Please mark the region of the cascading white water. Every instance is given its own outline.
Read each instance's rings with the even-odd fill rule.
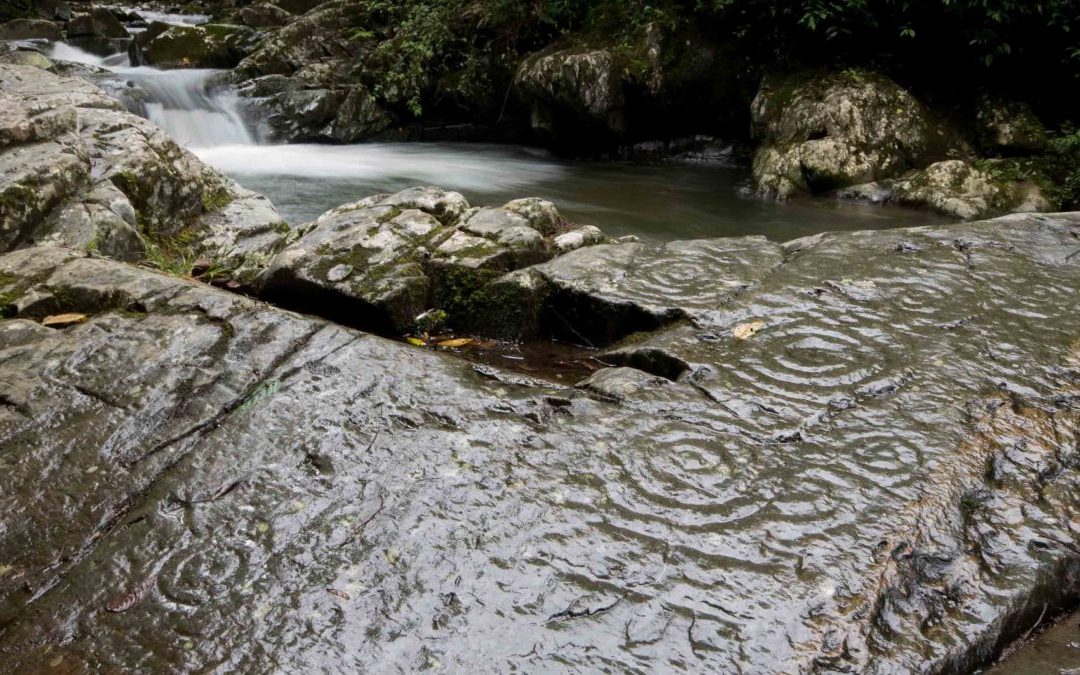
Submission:
[[[180,144],[192,148],[207,148],[225,145],[252,145],[256,141],[242,114],[238,96],[226,87],[211,88],[211,79],[223,71],[204,69],[160,70],[150,67],[130,67],[126,53],[101,57],[64,43],[57,43],[50,53],[51,58],[79,63],[107,70],[113,75],[102,78],[101,85],[130,105],[133,111],[140,113],[163,128]]]

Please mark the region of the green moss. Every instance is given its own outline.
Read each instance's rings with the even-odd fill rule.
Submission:
[[[208,213],[218,211],[226,207],[233,201],[233,197],[228,190],[222,188],[215,190],[205,190],[202,195],[202,204],[204,211]]]
[[[17,313],[15,304],[22,294],[22,291],[16,286],[17,282],[17,278],[12,275],[0,272],[0,319],[12,318]]]

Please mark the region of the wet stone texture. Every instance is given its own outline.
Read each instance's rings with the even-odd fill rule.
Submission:
[[[283,311],[229,293],[57,248],[23,250],[0,257],[0,291],[8,318],[0,325],[0,669],[15,673],[48,665],[69,670],[316,670],[842,672],[961,672],[985,662],[1047,612],[1076,602],[1080,565],[1078,409],[1080,390],[1080,216],[1018,217],[946,228],[824,235],[782,246],[732,293],[705,289],[710,274],[727,278],[716,264],[668,277],[665,294],[685,318],[611,351],[652,351],[687,364],[679,373],[646,373],[629,360],[571,389],[552,387]],[[90,313],[89,321],[65,329],[44,328],[37,319],[60,310]]]

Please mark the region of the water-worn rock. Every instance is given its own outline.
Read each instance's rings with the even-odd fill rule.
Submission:
[[[143,256],[148,241],[157,256],[191,258],[197,255],[213,257],[222,272],[262,264],[283,245],[287,227],[272,206],[248,192],[174,143],[163,131],[147,121],[123,110],[119,102],[82,78],[61,78],[34,67],[0,65],[0,226],[0,252],[41,242],[79,248],[129,260]]]
[[[1014,180],[1004,176],[1007,160],[984,160],[978,164],[957,160],[945,160],[931,165],[923,170],[911,172],[898,179],[887,180],[846,188],[838,193],[841,198],[883,203],[889,202],[907,206],[930,209],[951,216],[967,220],[992,217],[1004,214],[1054,211],[1057,206],[1045,196],[1038,183],[1026,179]]]
[[[609,150],[622,143],[702,131],[734,133],[736,119],[744,127],[742,116],[730,112],[739,108],[736,79],[737,71],[723,47],[691,25],[673,30],[651,23],[633,37],[616,44],[597,44],[592,40],[573,40],[567,45],[551,47],[523,58],[516,71],[513,92],[529,112],[532,131],[539,139],[561,150],[573,153]]]
[[[133,62],[165,69],[174,68],[232,68],[255,49],[258,43],[258,34],[249,27],[220,24],[208,24],[197,26],[183,26],[154,22],[144,32],[137,34],[130,47]]]
[[[243,24],[258,29],[276,27],[284,25],[293,19],[293,15],[276,4],[263,2],[244,7],[240,10],[239,17]]]
[[[0,303],[19,316],[0,322],[0,645],[5,667],[19,673],[52,662],[90,672],[131,667],[303,671],[346,665],[364,670],[695,670],[713,672],[972,672],[1047,611],[1074,600],[1080,567],[1076,532],[1080,427],[1080,262],[1075,255],[1080,216],[1024,217],[949,227],[823,235],[783,245],[783,264],[765,265],[745,290],[704,300],[701,275],[669,278],[665,295],[696,319],[636,340],[636,348],[667,352],[691,365],[676,381],[622,368],[596,374],[579,389],[558,391],[424,350],[371,337],[196,284],[57,249],[20,251],[0,257]],[[89,314],[88,321],[58,330],[37,320],[64,311]]]
[[[699,317],[743,289],[784,259],[780,246],[759,237],[660,243],[613,243],[582,248],[526,270],[505,275],[487,285],[473,299],[473,312],[484,325],[476,329],[507,339],[527,339],[542,336],[587,346],[605,346],[635,332],[652,330],[672,322]],[[684,289],[695,280],[705,280],[692,296]],[[671,294],[673,288],[683,290],[679,295]]]
[[[0,40],[28,40],[37,39],[54,41],[63,39],[63,35],[59,27],[54,22],[41,19],[15,19],[10,21],[0,24]]]
[[[830,73],[802,73],[792,76],[766,78],[752,104],[754,128],[760,144],[752,164],[756,190],[761,196],[783,199],[797,194],[816,193],[895,176],[945,158],[952,151],[961,151],[962,145],[939,119],[908,92],[883,75],[858,70]]]
[[[1047,136],[1046,129],[1028,105],[1023,103],[985,100],[980,102],[977,112],[977,122],[980,128],[981,140],[988,150],[1013,155],[1024,155],[1035,154],[1045,151],[1047,147]]]
[[[469,307],[472,293],[491,280],[507,272],[548,260],[562,248],[590,245],[605,240],[593,227],[573,241],[566,234],[555,235],[566,227],[552,204],[538,199],[515,200],[500,208],[472,208],[461,194],[433,188],[413,188],[391,195],[378,195],[331,210],[311,224],[301,227],[303,236],[276,255],[256,282],[262,296],[296,308],[319,307],[319,312],[355,326],[386,333],[398,334],[412,330],[419,315],[433,308],[447,312],[452,323],[463,326],[485,321]]]
[[[368,4],[341,0],[333,0],[291,21],[259,44],[257,49],[234,69],[234,76],[241,83],[240,94],[251,98],[258,113],[266,119],[273,139],[280,142],[313,141],[348,143],[369,138],[389,129],[395,122],[394,117],[377,103],[369,90],[357,76],[358,66],[372,41],[357,39],[356,34],[377,21],[378,14]]]
[[[66,26],[67,37],[93,37],[110,39],[115,38],[129,38],[128,32],[109,8],[101,6],[94,6],[84,13],[74,15]]]

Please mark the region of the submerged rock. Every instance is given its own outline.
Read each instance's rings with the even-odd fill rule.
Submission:
[[[805,73],[779,78],[766,78],[751,106],[755,132],[761,143],[752,162],[756,191],[762,196],[781,199],[800,194],[815,194],[843,187],[896,176],[946,158],[949,153],[963,151],[964,145],[917,99],[890,79],[877,73],[851,69],[833,73]]]
[[[197,256],[213,258],[220,274],[263,263],[283,244],[288,228],[272,206],[198,160],[150,122],[124,111],[118,101],[83,79],[58,77],[32,66],[0,66],[0,252],[42,243],[78,248],[132,261],[152,254],[159,264],[187,264]]]
[[[446,355],[383,340],[200,285],[56,247],[0,255],[0,383],[0,513],[0,646],[6,668],[22,672],[52,662],[87,672],[181,663],[184,669],[308,670],[332,659],[374,671],[444,667],[453,670],[693,669],[714,672],[971,672],[1073,596],[1080,569],[1077,531],[1080,335],[1080,215],[1026,216],[948,227],[820,235],[781,246],[768,264],[690,264],[699,274],[674,274],[654,285],[691,319],[619,347],[667,354],[689,365],[675,380],[628,365],[596,373],[575,390],[490,376]],[[712,240],[706,247],[749,262],[768,248],[764,242]],[[700,269],[749,280],[740,292],[709,291]],[[67,312],[88,314],[87,321],[64,328],[44,327],[41,317]],[[630,267],[607,281],[613,293],[635,282]],[[672,266],[685,242],[662,251]]]
[[[399,334],[412,331],[418,316],[431,309],[445,311],[456,326],[472,325],[471,295],[487,282],[507,272],[550,259],[561,249],[575,245],[564,237],[559,244],[555,233],[566,228],[553,205],[540,199],[516,200],[500,208],[472,208],[460,193],[431,188],[413,188],[391,195],[378,195],[331,210],[300,230],[304,234],[277,255],[256,282],[262,296],[293,307],[312,308],[346,323],[380,332]],[[591,229],[579,237],[576,243],[582,246],[604,240]]]

